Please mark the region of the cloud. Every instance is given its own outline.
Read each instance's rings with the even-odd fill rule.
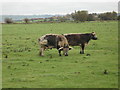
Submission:
[[[26,2],[5,2],[7,3],[3,3],[2,6],[2,12],[5,16],[5,14],[9,15],[7,14],[11,15],[10,14],[14,15],[33,14],[65,14],[74,12],[76,10],[88,10],[90,12],[97,12],[95,13],[110,11],[117,11],[117,3],[115,2],[28,2],[30,3]]]
[[[118,2],[120,0],[3,0],[0,2]]]

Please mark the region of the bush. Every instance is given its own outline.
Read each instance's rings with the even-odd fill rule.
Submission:
[[[87,21],[88,15],[88,11],[76,11],[78,12],[74,11],[76,12],[71,14],[73,19],[75,20],[73,21],[78,21],[76,22],[81,21],[82,22]]]
[[[13,22],[12,18],[5,18],[4,22],[5,20],[5,23],[9,24],[13,23]]]
[[[27,25],[28,24],[30,20],[27,18],[25,18],[24,21]]]

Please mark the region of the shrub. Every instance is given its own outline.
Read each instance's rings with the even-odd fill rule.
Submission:
[[[30,20],[27,18],[25,18],[24,21],[27,25],[28,24]]]
[[[5,23],[9,24],[13,23],[13,22],[12,18],[5,18],[4,22],[5,20]]]

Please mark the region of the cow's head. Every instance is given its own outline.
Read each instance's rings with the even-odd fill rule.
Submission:
[[[68,56],[68,51],[72,49],[72,47],[66,46],[59,48],[59,50],[64,52],[62,53],[66,56]]]
[[[91,39],[96,40],[98,39],[95,32],[92,32],[91,35]]]

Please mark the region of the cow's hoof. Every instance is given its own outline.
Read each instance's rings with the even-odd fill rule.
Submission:
[[[43,57],[45,55],[39,55]]]
[[[59,56],[62,56],[60,53]]]
[[[64,55],[67,56],[68,56],[68,54]]]
[[[81,50],[80,53],[81,54],[82,54]]]
[[[80,54],[84,54],[85,53],[80,51]]]

